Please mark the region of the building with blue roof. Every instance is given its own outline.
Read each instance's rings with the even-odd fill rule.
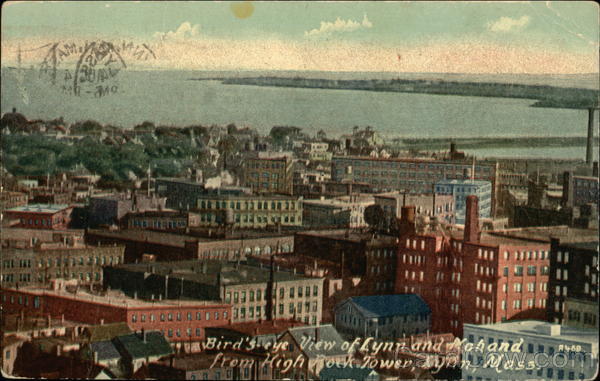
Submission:
[[[395,294],[391,295],[379,295],[351,297],[338,304],[335,309],[335,327],[343,335],[349,337],[372,337],[382,339],[392,339],[429,332],[431,328],[431,309],[419,295],[413,294]]]

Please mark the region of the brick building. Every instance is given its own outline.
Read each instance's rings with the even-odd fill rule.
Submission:
[[[13,208],[27,205],[28,201],[28,195],[22,192],[2,191],[0,194],[0,210],[4,211],[5,210]]]
[[[129,295],[134,295],[148,299],[167,299],[190,298],[200,300],[221,301],[232,305],[231,322],[258,321],[269,317],[267,312],[272,311],[274,319],[296,319],[312,324],[320,323],[322,314],[323,278],[313,278],[285,271],[274,271],[272,284],[269,268],[258,265],[228,264],[215,261],[179,261],[148,264],[131,264],[104,268],[104,286],[113,289],[119,289]],[[273,288],[273,302],[269,304],[267,295],[271,284]]]
[[[336,270],[333,275],[343,279],[347,277],[359,277],[365,282],[370,283],[372,293],[393,292],[396,271],[397,237],[385,235],[376,235],[344,230],[320,230],[318,231],[300,232],[296,234],[294,256],[298,256],[310,258],[328,263],[331,268]]]
[[[103,224],[107,225],[116,224],[129,212],[138,212],[142,211],[164,209],[167,199],[158,197],[151,197],[141,194],[118,194],[98,195],[90,198],[89,209],[89,223],[91,227],[96,227]]]
[[[168,210],[161,211],[154,211],[132,212],[129,213],[124,216],[122,224],[123,225],[130,229],[149,228],[159,230],[170,230],[183,229],[191,227],[195,227],[199,225],[199,215],[193,213]]]
[[[598,322],[598,279],[599,275],[598,266],[598,241],[571,243],[561,243],[559,239],[553,239],[551,243],[550,260],[550,270],[547,311],[549,320],[555,323],[562,324],[569,320],[572,325],[579,325],[595,326]],[[595,308],[589,308],[590,303],[595,304]]]
[[[491,323],[513,319],[544,319],[547,299],[550,245],[547,241],[535,240],[479,232],[477,196],[468,196],[467,201],[465,229],[463,233],[446,231],[441,227],[424,234],[414,231],[414,207],[406,207],[400,225],[400,239],[395,287],[397,293],[417,293],[431,306],[433,321],[432,328],[433,332],[451,332],[458,336],[462,336],[462,327],[464,323],[478,324]]]
[[[428,216],[436,216],[438,220],[450,224],[454,223],[455,219],[455,207],[454,198],[450,195],[444,195],[436,193],[423,194],[405,193],[396,192],[391,192],[376,194],[374,195],[375,203],[380,206],[383,210],[395,218],[400,218],[402,207],[408,205],[415,205],[417,215]]]
[[[19,313],[23,311],[28,316],[43,316],[60,317],[71,321],[89,324],[97,324],[126,322],[132,330],[160,330],[168,340],[174,342],[197,341],[204,340],[204,327],[219,326],[231,320],[231,306],[217,301],[208,302],[183,300],[174,301],[170,300],[161,300],[147,301],[126,297],[115,292],[111,292],[104,295],[89,293],[81,289],[70,292],[62,288],[52,289],[28,288],[2,288],[2,308],[7,313]]]
[[[67,229],[71,220],[72,207],[68,205],[57,205],[33,204],[9,209],[5,211],[6,219],[12,219],[19,220],[19,223],[14,227],[34,229]]]
[[[94,229],[89,229],[86,235],[86,241],[91,244],[111,245],[116,244],[125,246],[125,263],[131,263],[144,258],[144,254],[152,255],[159,261],[194,259],[244,260],[248,254],[263,255],[268,255],[272,253],[291,253],[294,249],[294,239],[293,232],[246,231],[229,234],[223,234],[211,233],[206,236],[134,229],[117,231]]]
[[[274,157],[262,157],[257,157],[246,159],[244,171],[245,186],[252,188],[253,191],[263,193],[273,193],[292,194],[293,180],[293,162],[292,158],[288,156]]]
[[[241,193],[235,194],[224,194],[213,192],[198,196],[196,207],[200,216],[200,226],[206,226],[215,227],[229,225],[236,228],[263,228],[269,225],[302,226],[302,199],[293,196],[275,195],[250,195]]]
[[[54,279],[75,280],[87,284],[102,282],[102,266],[123,263],[125,247],[121,246],[92,246],[73,241],[69,243],[58,242],[46,243],[15,247],[8,245],[3,245],[2,252],[2,272],[0,279],[3,287],[38,285],[46,284]]]
[[[449,179],[464,179],[464,174],[475,169],[472,175],[473,179],[490,181],[492,185],[492,215],[494,215],[498,183],[497,174],[497,164],[485,163],[474,164],[463,160],[451,161],[417,158],[377,158],[362,156],[334,156],[332,160],[332,180],[337,181],[347,180],[370,183],[376,192],[383,192],[395,190],[404,190],[414,193],[431,193],[434,185],[438,181]]]

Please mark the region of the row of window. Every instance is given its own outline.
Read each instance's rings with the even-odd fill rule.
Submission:
[[[37,268],[50,267],[62,267],[90,265],[108,265],[119,264],[121,260],[120,256],[90,256],[86,258],[81,256],[77,258],[72,256],[68,257],[60,257],[54,258],[42,259],[37,262]]]
[[[537,275],[537,267],[534,265],[531,265],[527,266],[527,275],[531,276],[533,275]],[[519,265],[515,265],[514,268],[514,275],[517,276],[523,276],[523,266]],[[547,266],[540,266],[540,275],[548,275],[549,273],[549,267]],[[504,277],[509,275],[509,268],[504,266],[503,273]]]
[[[182,321],[182,313],[178,311],[175,315],[171,312],[163,313],[165,312],[159,314],[160,322],[170,321],[174,321],[174,315],[176,320],[177,321]],[[191,312],[187,312],[186,317],[186,321],[190,321],[194,320],[194,314]],[[131,316],[131,322],[135,324],[138,320],[138,314],[134,312]],[[202,320],[202,312],[195,312],[195,320],[199,321]],[[147,316],[144,312],[139,315],[140,319],[140,322],[146,322]],[[155,322],[156,318],[154,313],[148,314],[148,318],[150,322]],[[211,320],[211,312],[205,312],[204,316],[204,320],[207,321]],[[220,315],[219,311],[214,311],[213,316],[214,320],[220,320]],[[227,311],[223,311],[222,316],[225,321],[228,317]]]
[[[540,250],[536,250],[534,251],[515,251],[513,254],[513,258],[516,260],[531,260],[544,259],[548,259],[549,257],[548,251]],[[504,253],[504,259],[509,261],[510,254],[507,250]]]
[[[247,295],[250,302],[266,300],[267,296],[265,291],[261,289],[244,291],[238,292],[239,291],[227,292],[225,300],[227,303],[231,303],[233,295],[233,303],[245,303]],[[303,287],[299,286],[297,287],[290,287],[287,292],[290,298],[295,298],[297,294],[298,298],[311,296],[311,287],[309,286]],[[279,293],[279,299],[285,299],[286,290],[283,286],[277,290],[274,290],[274,297]],[[319,295],[318,285],[314,285],[312,288],[312,296],[315,297]]]
[[[47,219],[30,219],[32,218],[27,219],[21,218],[20,220],[20,224],[22,225],[39,226],[51,226],[54,224],[58,224],[64,222],[64,218],[60,217],[52,219],[49,218]]]
[[[132,223],[134,227],[144,227],[144,228],[149,226],[155,228],[169,228],[173,229],[179,227],[187,227],[187,221],[162,221],[156,220],[134,219]]]
[[[265,215],[257,215],[246,213],[242,214],[235,214],[235,222],[238,223],[242,222],[247,223],[254,223],[256,218],[256,223],[269,223],[269,218]],[[294,214],[290,215],[286,214],[282,216],[271,216],[271,222],[274,223],[278,222],[289,223],[296,223],[296,215]],[[200,222],[223,222],[221,216],[217,214],[213,215],[212,213],[200,213]],[[301,216],[297,217],[298,222],[301,222]]]
[[[359,167],[364,167],[387,168],[394,169],[394,168],[425,169],[433,170],[431,169],[450,171],[457,171],[461,173],[466,169],[472,169],[472,166],[441,164],[442,163],[431,164],[403,162],[396,162],[390,161],[386,162],[367,160],[356,160],[352,161],[340,160],[334,160],[334,165],[343,167],[347,165]],[[476,166],[476,172],[483,172],[490,173],[492,168],[488,166]]]
[[[296,210],[296,201],[270,201],[270,207],[268,209],[269,203],[268,201],[244,201],[244,208],[242,209],[242,202],[238,201],[234,202],[235,201],[222,201],[214,200],[214,209],[227,209],[229,204],[230,209],[240,210]],[[199,205],[201,209],[213,209],[213,200],[200,200]]]
[[[78,274],[73,272],[69,273],[69,271],[65,269],[64,273],[60,271],[56,271],[55,276],[57,278],[74,279],[78,279],[82,281],[91,281],[93,276],[95,281],[101,281],[101,273],[96,271],[93,275],[91,272]],[[11,283],[15,283],[15,274],[9,273],[4,273],[0,275],[0,282]],[[19,282],[30,282],[33,277],[32,273],[21,273],[18,278]],[[44,282],[44,274],[38,274],[37,279],[38,282]],[[51,279],[52,275],[50,274],[46,274],[46,280]]]

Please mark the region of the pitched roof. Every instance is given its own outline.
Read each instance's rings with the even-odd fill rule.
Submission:
[[[330,324],[326,325],[291,328],[287,330],[290,334],[300,347],[301,350],[310,358],[315,358],[318,356],[337,356],[348,355],[347,351],[342,350],[341,347],[344,341],[334,327]],[[335,344],[330,349],[324,348],[322,344],[318,349],[310,345],[315,343],[315,341],[324,343],[328,342]],[[318,339],[315,340],[315,336],[318,330]]]
[[[110,340],[105,340],[107,341],[102,341],[91,343],[90,347],[92,351],[98,353],[98,360],[107,360],[120,358],[121,356],[115,346]]]
[[[141,335],[134,333],[127,335],[116,337],[113,341],[119,350],[127,353],[132,359],[143,358],[154,356],[165,356],[173,353],[171,346],[160,332],[156,331],[146,332],[146,341],[142,339]]]
[[[396,294],[392,295],[383,295],[363,296],[353,297],[349,299],[363,314],[366,318],[414,314],[430,313],[431,309],[419,295],[413,294]]]
[[[124,321],[119,323],[115,323],[100,325],[93,325],[86,328],[86,329],[89,334],[89,342],[95,342],[111,340],[117,336],[126,335],[132,332],[128,325]]]

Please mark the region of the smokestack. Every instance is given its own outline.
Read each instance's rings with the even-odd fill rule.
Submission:
[[[594,161],[592,167],[592,176],[597,177],[598,177],[599,174],[598,169],[598,161]]]
[[[593,150],[594,128],[594,116],[595,108],[588,108],[588,134],[587,138],[586,159],[586,164],[591,166],[593,159]]]
[[[403,206],[401,209],[401,216],[399,220],[399,235],[401,239],[405,236],[410,235],[415,233],[415,222],[416,208],[413,204],[409,206]]]
[[[474,243],[478,241],[479,229],[478,212],[479,214],[478,204],[478,200],[477,196],[473,195],[468,195],[466,201],[465,225],[464,232],[464,242]]]

